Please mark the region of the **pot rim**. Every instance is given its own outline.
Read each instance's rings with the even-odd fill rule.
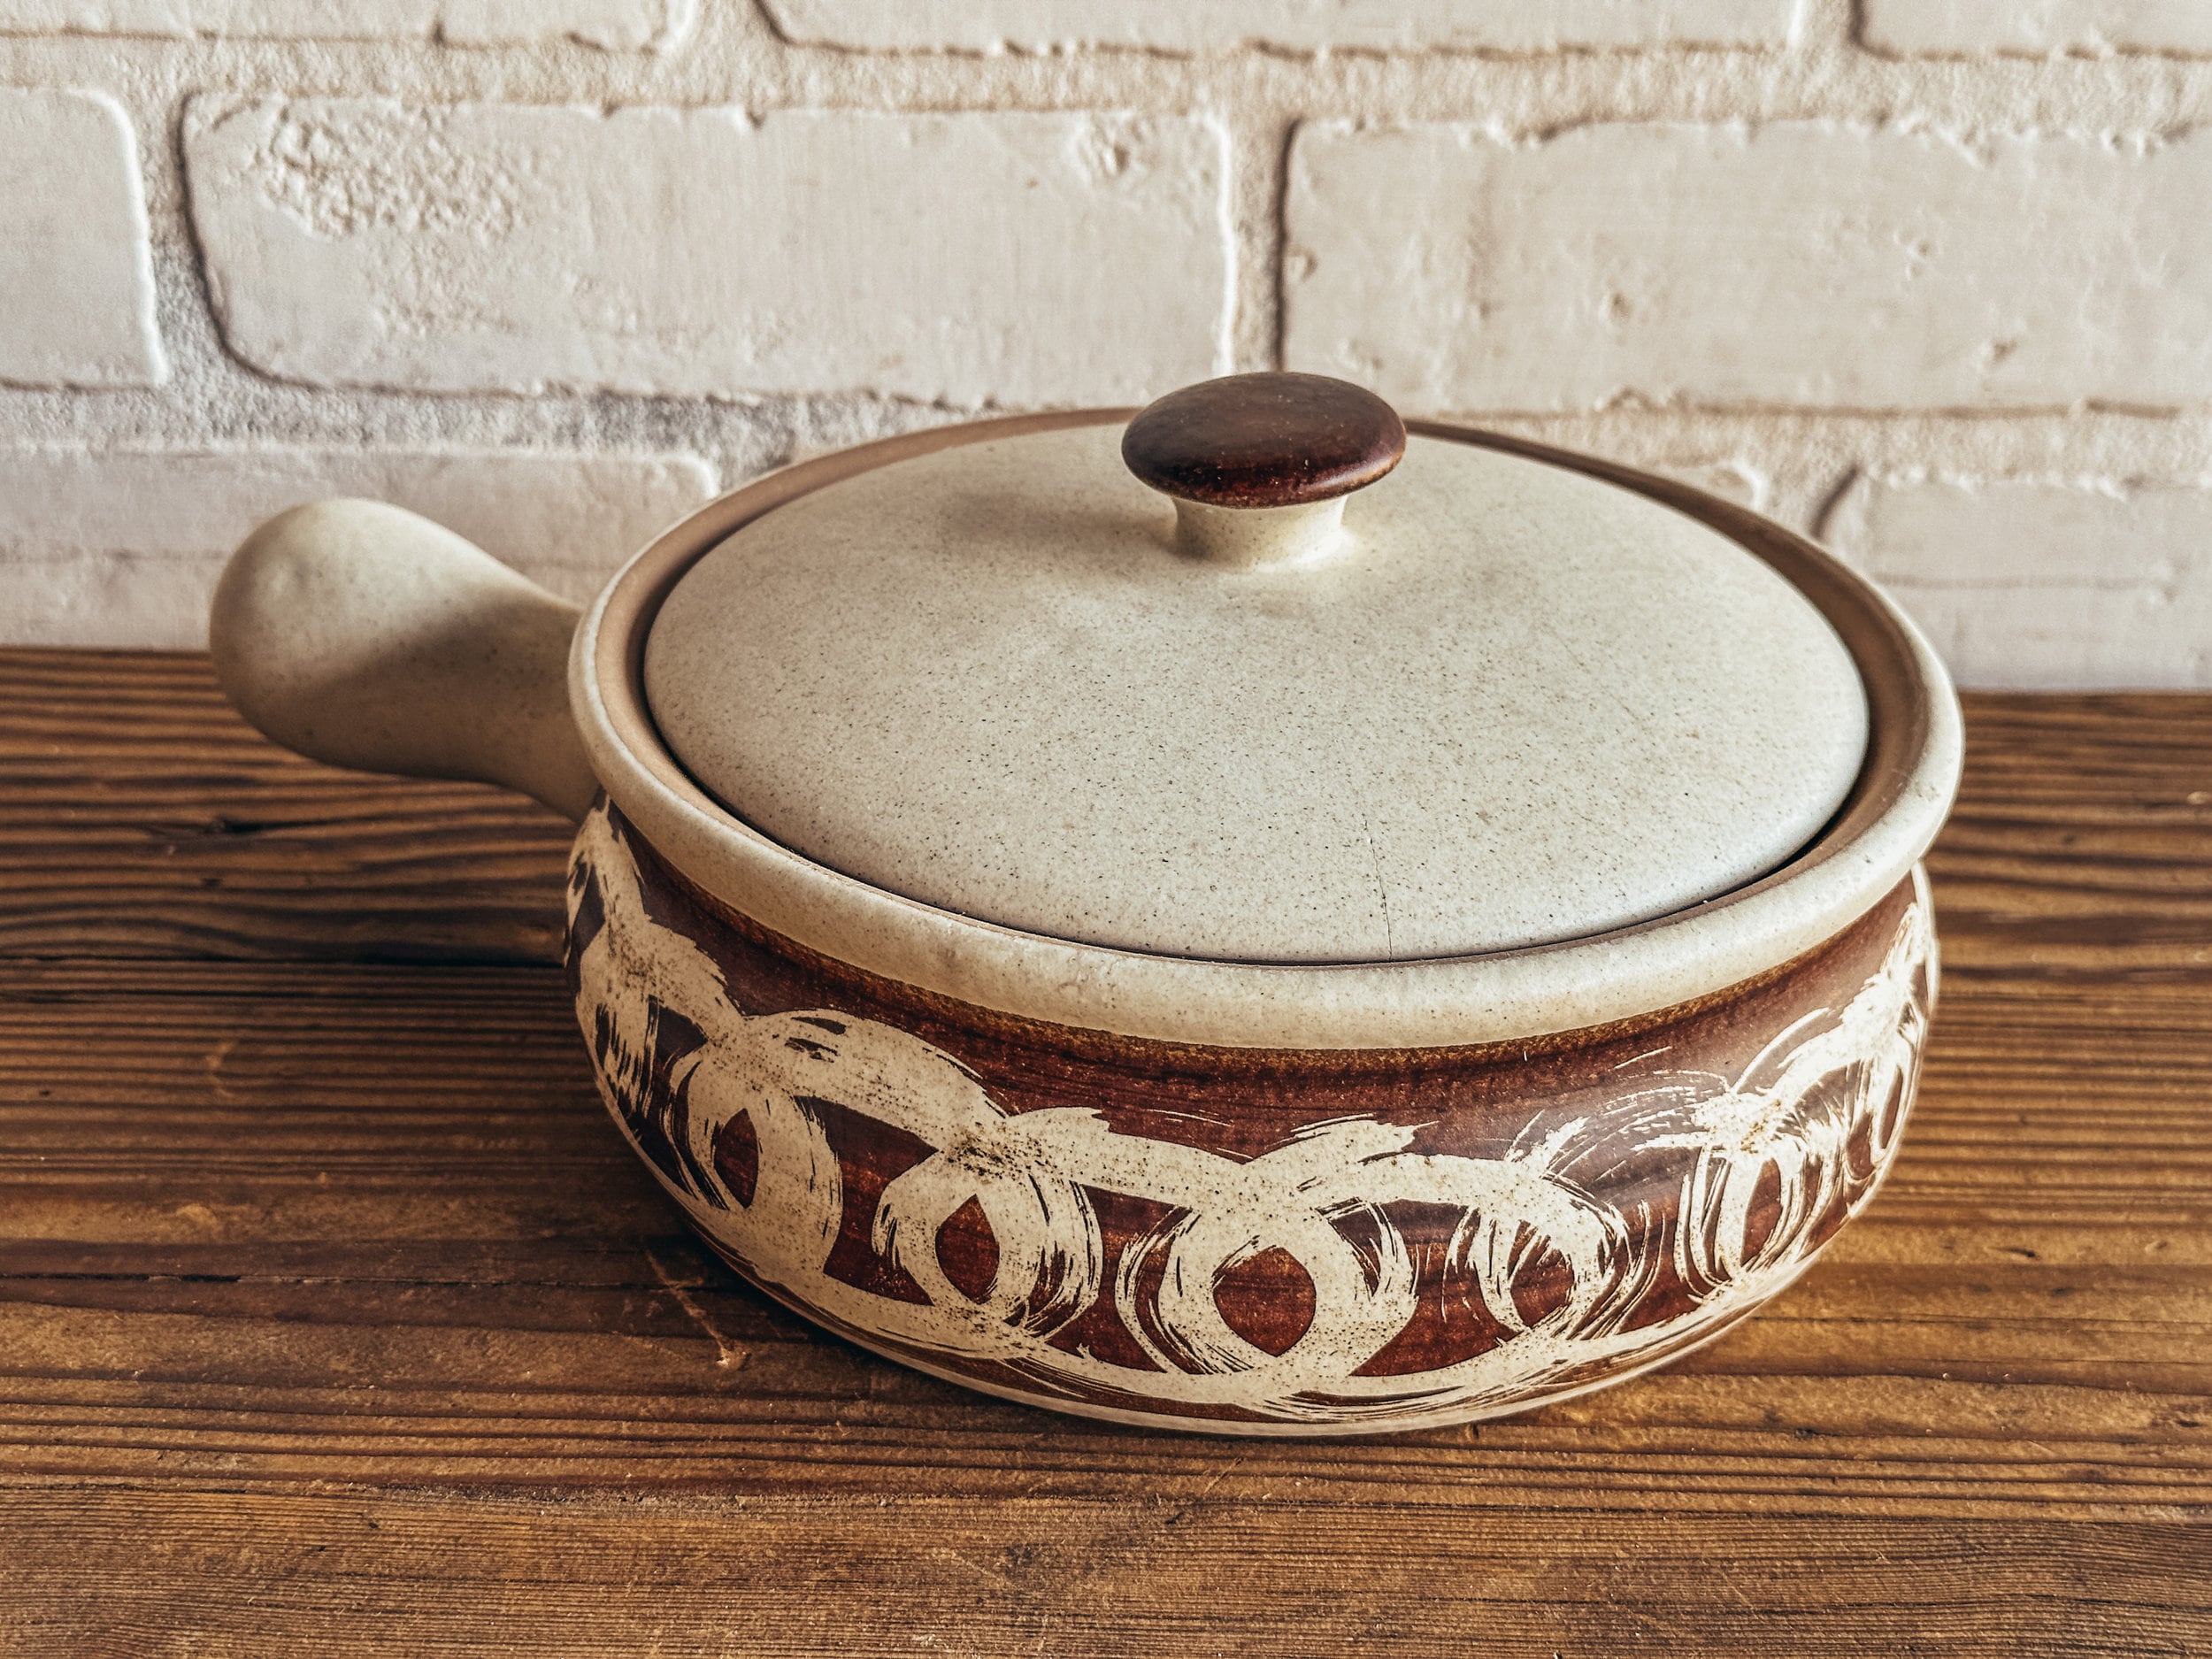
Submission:
[[[588,757],[610,798],[658,853],[695,884],[751,920],[806,949],[890,980],[1016,1018],[1160,1041],[1217,1047],[1336,1049],[1434,1048],[1503,1042],[1614,1024],[1705,998],[1783,965],[1855,922],[1909,874],[1941,826],[1955,796],[1962,757],[1961,712],[1947,672],[1915,625],[1875,586],[1809,541],[1748,510],[1676,481],[1534,442],[1440,421],[1407,421],[1408,431],[1555,465],[1630,489],[1701,520],[1763,559],[1808,595],[1845,640],[1867,687],[1870,746],[1857,781],[1827,828],[1789,862],[1755,881],[1682,910],[1603,933],[1508,952],[1386,962],[1283,965],[1151,955],[1029,933],[900,896],[807,859],[748,826],[695,782],[660,739],[643,692],[642,648],[664,599],[690,566],[743,525],[791,500],[867,470],[956,445],[1130,419],[1133,409],[1101,409],[987,419],[881,440],[784,468],[703,506],[643,549],[603,589],[576,632],[570,659],[571,703]]]

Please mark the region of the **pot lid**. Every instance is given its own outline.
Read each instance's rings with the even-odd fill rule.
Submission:
[[[1136,418],[960,444],[842,479],[751,520],[695,563],[664,601],[643,649],[645,696],[666,744],[701,787],[757,830],[804,857],[887,891],[979,920],[1052,938],[1142,953],[1267,964],[1379,962],[1502,952],[1579,939],[1680,910],[1770,873],[1816,835],[1845,801],[1867,752],[1867,698],[1847,647],[1809,598],[1742,545],[1648,497],[1547,463],[1405,431],[1379,399],[1320,376],[1234,376],[1175,393]]]

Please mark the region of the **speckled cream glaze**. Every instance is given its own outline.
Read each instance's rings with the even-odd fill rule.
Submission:
[[[1322,1434],[1427,1425],[1496,1415],[1619,1379],[1710,1337],[1784,1288],[1872,1194],[1899,1147],[1935,985],[1925,887],[1916,874],[1822,949],[1726,996],[1568,1041],[1418,1052],[1314,1055],[1194,1049],[1010,1021],[828,964],[742,921],[676,875],[605,805],[588,818],[572,861],[569,971],[604,1098],[618,1124],[696,1227],[742,1274],[812,1320],[891,1356],[989,1392],[1091,1416],[1225,1432]]]
[[[570,659],[570,697],[588,762],[612,800],[674,869],[766,928],[825,956],[920,991],[1025,1020],[1159,1041],[1251,1048],[1353,1050],[1457,1046],[1581,1031],[1711,996],[1822,947],[1904,881],[1933,838],[1955,795],[1962,752],[1959,709],[1947,673],[1912,625],[1865,580],[1772,521],[1678,483],[1496,434],[1432,423],[1410,423],[1414,435],[1506,456],[1617,487],[1717,530],[1802,592],[1847,646],[1865,692],[1869,719],[1866,760],[1840,809],[1803,850],[1757,880],[1650,919],[1529,949],[1313,962],[1266,962],[1119,949],[1011,926],[895,893],[801,855],[724,808],[673,757],[648,707],[642,664],[664,602],[694,565],[736,531],[831,487],[932,452],[1125,424],[1131,411],[1103,410],[1006,419],[895,439],[795,466],[712,503],[644,549],[585,616]],[[807,757],[818,772],[840,764],[834,746]]]
[[[1141,953],[1252,963],[1375,963],[1527,949],[1627,926],[1744,886],[1787,861],[1834,816],[1866,757],[1867,698],[1844,641],[1801,591],[1736,541],[1646,495],[1523,457],[1415,436],[1395,472],[1348,496],[1340,538],[1315,554],[1254,569],[1179,550],[1175,503],[1130,475],[1114,423],[964,443],[869,470],[777,507],[696,561],[662,605],[644,649],[644,680],[656,726],[685,768],[738,817],[808,859],[941,910],[1033,934]],[[1262,525],[1300,511],[1249,507],[1231,516]]]

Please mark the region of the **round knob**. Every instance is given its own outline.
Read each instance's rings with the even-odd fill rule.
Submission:
[[[1407,439],[1402,421],[1383,399],[1348,382],[1302,373],[1262,373],[1225,377],[1183,388],[1148,405],[1128,424],[1122,444],[1123,459],[1138,480],[1178,501],[1179,541],[1186,552],[1208,561],[1248,566],[1302,561],[1322,556],[1341,539],[1342,497],[1386,475],[1403,457]]]
[[[1125,464],[1142,482],[1171,496],[1216,506],[1248,509],[1304,505],[1346,495],[1385,477],[1404,456],[1407,432],[1387,403],[1360,387],[1332,378],[1297,373],[1256,373],[1217,379],[1176,391],[1146,407],[1128,424],[1121,449]]]

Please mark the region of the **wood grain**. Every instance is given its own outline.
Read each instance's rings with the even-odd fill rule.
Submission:
[[[2070,971],[2137,979],[2170,972],[2212,969],[2212,697],[2177,694],[2008,697],[1985,694],[1967,697],[1969,760],[1961,803],[1932,857],[1947,963],[2016,977]]]
[[[1525,1520],[1394,1504],[1386,1515],[1264,1499],[1010,1500],[995,1506],[906,1494],[859,1502],[701,1499],[675,1509],[593,1499],[488,1504],[458,1495],[255,1494],[173,1487],[32,1494],[16,1511],[27,1542],[10,1562],[15,1582],[41,1591],[0,1608],[0,1640],[30,1653],[173,1652],[184,1608],[224,1655],[575,1655],[1053,1654],[1119,1659],[1200,1655],[1569,1655],[2047,1653],[2179,1655],[2201,1651],[2201,1599],[2185,1577],[2196,1529],[2059,1522],[1817,1521],[1792,1526],[1717,1516],[1691,1527],[1654,1516],[1578,1516],[1533,1540]],[[87,1559],[132,1566],[96,1597],[81,1594]]]
[[[689,1240],[603,1118],[549,951],[564,828],[535,808],[473,789],[355,779],[278,757],[222,711],[197,658],[0,654],[0,1650],[32,1653],[1367,1653],[1950,1652],[2185,1654],[2212,1643],[2212,697],[1975,698],[1967,797],[1933,864],[1947,962],[1924,1093],[1897,1171],[1871,1211],[1777,1308],[1652,1379],[1480,1428],[1332,1446],[1164,1437],[1071,1422],[967,1395],[823,1339],[739,1286]]]
[[[558,962],[560,876],[572,828],[532,801],[483,787],[388,780],[320,767],[270,746],[224,703],[202,656],[0,650],[0,956],[299,958]]]

